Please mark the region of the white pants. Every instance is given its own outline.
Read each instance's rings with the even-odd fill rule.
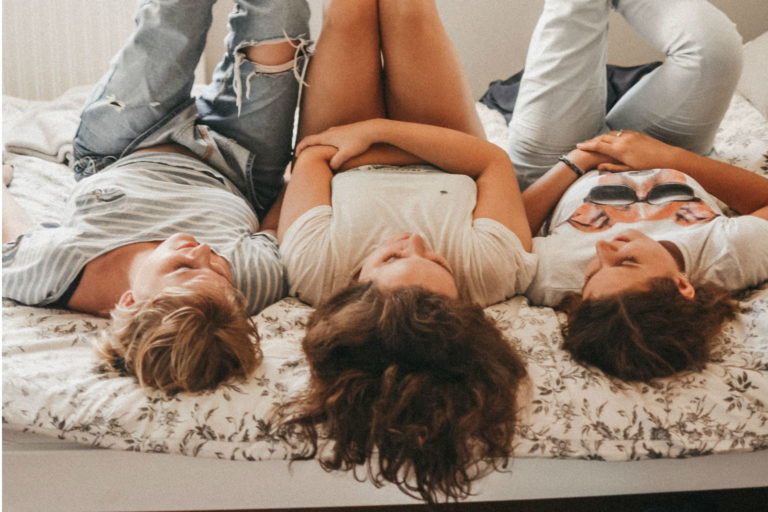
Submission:
[[[510,127],[509,153],[517,172],[521,187],[525,188],[557,162],[558,157],[572,149],[576,143],[613,129],[630,129],[646,133],[665,142],[702,154],[710,152],[715,133],[727,109],[741,71],[741,38],[732,22],[720,11],[704,0],[550,0],[546,0],[543,12],[532,36],[521,86]],[[663,65],[647,75],[620,99],[610,112],[606,113],[606,43],[611,4],[643,38],[666,55]]]

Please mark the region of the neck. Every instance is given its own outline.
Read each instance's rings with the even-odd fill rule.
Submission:
[[[86,265],[81,281],[68,304],[68,308],[105,316],[117,305],[122,295],[131,288],[133,278],[145,257],[157,246],[159,242],[140,242],[118,248],[96,258]]]
[[[682,272],[686,272],[684,260],[682,253],[676,244],[670,241],[664,240],[658,241],[672,256],[676,262],[679,270]]]

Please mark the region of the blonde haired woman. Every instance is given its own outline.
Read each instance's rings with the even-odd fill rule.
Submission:
[[[282,176],[288,160],[298,86],[292,69],[302,61],[296,50],[308,33],[309,10],[304,0],[238,0],[230,18],[226,53],[207,89],[197,98],[190,98],[195,68],[203,50],[215,0],[143,0],[139,6],[136,31],[115,58],[85,106],[74,142],[76,178],[82,179],[74,189],[61,225],[40,225],[3,245],[3,295],[26,304],[62,307],[114,318],[112,329],[99,350],[117,370],[137,376],[141,384],[169,392],[210,390],[229,378],[248,378],[260,360],[257,331],[249,316],[284,296],[283,270],[273,233],[277,221],[270,221],[267,212],[282,187]]]

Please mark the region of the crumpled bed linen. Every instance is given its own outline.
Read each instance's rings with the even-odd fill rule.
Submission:
[[[91,343],[109,320],[67,311],[22,306],[3,300],[3,427],[29,431],[106,448],[239,460],[289,459],[307,452],[307,443],[279,425],[276,408],[305,386],[309,372],[299,344],[311,308],[290,297],[270,306],[257,316],[265,362],[247,383],[223,386],[212,392],[171,396],[141,389],[133,378],[105,371],[92,352]],[[530,306],[525,298],[517,297],[486,309],[526,361],[531,382],[521,393],[522,411],[514,446],[516,456],[597,459],[616,461],[663,457],[680,457],[768,448],[768,282],[761,287],[741,293],[740,313],[718,339],[711,362],[702,373],[691,372],[645,384],[628,384],[573,362],[568,354],[560,349],[562,315],[549,308]],[[75,180],[66,166],[44,158],[15,154],[6,146],[5,159],[16,167],[10,190],[37,221],[54,221]],[[758,172],[768,173],[768,123],[742,98],[736,95],[716,141],[717,157]],[[507,127],[501,114],[477,105],[490,139],[504,146]],[[4,129],[32,111],[39,112],[42,104],[14,99],[4,102]],[[48,116],[41,113],[38,121],[44,124]]]

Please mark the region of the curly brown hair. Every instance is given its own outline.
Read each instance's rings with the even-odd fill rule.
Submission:
[[[680,293],[674,281],[669,278],[650,279],[648,291],[627,293],[599,299],[582,300],[576,293],[565,298],[558,308],[565,310],[568,316],[567,325],[564,329],[564,348],[579,362],[594,365],[610,375],[629,381],[646,381],[658,377],[665,377],[684,370],[701,370],[709,359],[712,338],[720,331],[723,323],[735,316],[738,306],[728,290],[710,283],[696,285],[694,299],[688,299]]]
[[[135,375],[142,386],[153,387],[170,394],[186,391],[194,392],[212,389],[229,378],[243,380],[251,375],[262,359],[257,328],[247,311],[244,295],[234,288],[212,291],[192,290],[182,287],[165,290],[153,298],[136,302],[129,306],[118,306],[111,312],[112,325],[97,347],[97,353],[111,365],[126,374]]]
[[[350,286],[319,306],[310,318],[303,347],[311,369],[310,385],[306,394],[287,406],[293,414],[286,425],[296,425],[311,441],[314,450],[306,458],[318,455],[318,424],[322,424],[323,437],[327,438],[321,448],[321,463],[326,470],[349,470],[365,464],[369,478],[378,486],[388,480],[406,493],[432,503],[441,498],[458,500],[469,495],[473,480],[504,464],[510,455],[517,410],[516,391],[527,373],[521,359],[478,305],[412,286],[383,292],[369,282]]]

